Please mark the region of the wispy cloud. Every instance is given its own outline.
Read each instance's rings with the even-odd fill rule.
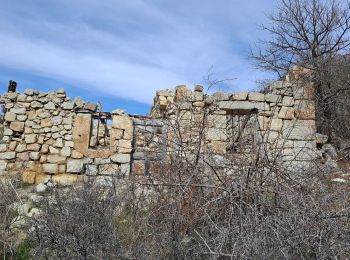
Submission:
[[[107,0],[101,1],[76,1],[60,0],[50,1],[34,0],[20,3],[15,1],[4,4],[0,12],[0,66],[10,69],[24,71],[28,74],[38,75],[89,90],[93,89],[106,95],[150,103],[156,89],[170,87],[183,83],[192,84],[200,82],[212,64],[217,78],[237,78],[232,84],[239,89],[246,89],[254,86],[254,80],[260,76],[258,72],[253,73],[246,58],[250,43],[255,42],[259,33],[256,25],[264,20],[263,12],[268,12],[274,1],[248,0],[243,2],[234,0],[204,1],[195,0],[189,1],[134,0],[130,1]]]

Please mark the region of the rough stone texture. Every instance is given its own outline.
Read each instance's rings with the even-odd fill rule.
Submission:
[[[259,102],[239,101],[223,101],[219,103],[219,105],[220,109],[225,110],[241,111],[243,112],[244,111],[263,110],[268,110],[266,104],[263,102]]]
[[[314,158],[316,143],[324,145],[327,141],[321,136],[315,136],[315,111],[313,89],[311,84],[304,86],[294,86],[290,80],[296,75],[286,75],[286,81],[279,81],[269,85],[267,94],[248,92],[231,94],[220,92],[210,95],[204,94],[202,86],[196,86],[193,91],[183,85],[177,86],[175,90],[158,90],[149,116],[133,116],[118,108],[110,113],[96,112],[99,105],[82,101],[79,97],[73,101],[68,98],[62,89],[54,92],[44,93],[28,89],[23,94],[7,93],[0,98],[6,109],[3,123],[0,130],[0,175],[6,174],[20,165],[25,165],[22,171],[27,173],[23,178],[29,183],[33,183],[33,171],[28,169],[35,169],[35,184],[43,183],[53,179],[62,185],[71,184],[78,180],[78,174],[85,174],[101,182],[110,183],[109,175],[120,177],[130,174],[145,175],[157,170],[161,164],[171,157],[171,153],[180,149],[175,143],[181,143],[188,147],[196,147],[199,143],[198,137],[203,126],[205,139],[204,148],[201,152],[204,157],[209,150],[213,155],[212,160],[218,168],[225,165],[225,156],[232,156],[230,146],[239,141],[246,144],[240,154],[249,154],[256,144],[266,144],[273,154],[277,148],[284,148],[282,162],[288,161],[292,158],[303,162]],[[296,153],[304,144],[311,152],[301,157]],[[181,138],[173,130],[173,126],[180,126]],[[242,135],[237,138],[234,133],[242,130]],[[210,113],[203,117],[204,109]]]
[[[294,116],[295,112],[294,108],[290,107],[282,107],[278,115],[279,118],[284,119],[290,119],[288,120],[294,119]]]
[[[14,152],[2,152],[4,153],[0,153],[0,160],[8,160],[15,159],[16,155],[16,153]]]
[[[83,170],[84,164],[83,160],[73,159],[69,160],[68,159],[67,166],[67,172],[72,173],[81,173]]]
[[[96,176],[98,173],[98,166],[96,165],[86,165],[86,174],[89,175]]]
[[[99,170],[98,168],[99,174],[104,175],[113,175],[117,176],[120,175],[120,170],[118,165],[116,164],[102,164],[104,165],[99,165]]]
[[[46,164],[42,164],[42,169],[44,173],[53,174],[59,173],[58,172],[58,165],[56,164],[44,163]]]
[[[27,171],[25,171],[24,173],[23,171],[22,178],[23,183],[30,184],[34,184],[35,182],[36,175],[35,172]]]
[[[244,101],[247,100],[248,94],[248,92],[242,92],[240,93],[232,94],[230,100]]]
[[[248,100],[252,101],[256,101],[263,102],[265,101],[265,95],[262,93],[254,92],[250,92],[248,96]]]
[[[314,140],[315,138],[316,132],[315,121],[311,120],[302,120],[296,121],[292,120],[284,121],[283,130],[283,135],[287,138],[293,140]]]
[[[327,143],[328,139],[328,136],[326,135],[321,134],[317,133],[316,134],[315,139],[316,137],[316,143],[318,144],[322,144],[322,145]]]
[[[129,163],[130,161],[130,154],[115,154],[110,157],[111,161],[115,163]]]
[[[11,122],[10,126],[9,126],[11,130],[18,132],[23,132],[24,130],[24,123],[22,122]]]
[[[78,181],[78,176],[74,174],[58,174],[53,176],[52,179],[53,182],[56,183],[61,186],[70,186],[74,184]]]

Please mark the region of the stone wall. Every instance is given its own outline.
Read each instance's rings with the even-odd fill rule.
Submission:
[[[96,104],[83,102],[79,98],[74,101],[70,100],[63,89],[54,92],[44,93],[28,89],[23,94],[15,93],[8,93],[0,97],[0,101],[3,105],[6,111],[4,118],[4,131],[0,146],[0,173],[5,174],[9,172],[24,172],[26,181],[30,183],[45,182],[51,179],[56,183],[74,182],[82,178],[92,176],[102,176],[96,179],[103,181],[114,175],[121,176],[130,175],[130,158],[133,135],[133,120],[121,110],[117,110],[110,113],[100,113]],[[108,129],[109,144],[106,146],[90,147],[91,135],[93,128],[94,117],[98,119],[101,124]],[[111,120],[111,124],[104,124],[100,121],[107,121]]]
[[[102,112],[97,104],[82,101],[78,98],[73,101],[67,97],[65,91],[61,89],[54,92],[44,93],[28,89],[23,93],[7,93],[0,97],[0,103],[4,108],[3,127],[0,148],[0,174],[22,172],[24,181],[31,184],[52,181],[63,185],[70,184],[82,179],[90,179],[102,183],[110,182],[113,177],[122,178],[131,175],[147,175],[152,173],[152,169],[171,159],[174,154],[186,153],[190,157],[198,156],[220,167],[234,163],[234,159],[242,156],[251,157],[254,150],[272,159],[279,157],[274,163],[291,168],[309,166],[318,155],[315,138],[315,110],[313,89],[312,85],[301,85],[298,81],[298,71],[291,71],[284,81],[277,81],[270,85],[266,93],[246,92],[231,94],[220,92],[209,95],[205,94],[202,86],[196,85],[193,92],[185,86],[179,86],[174,90],[158,90],[149,116],[136,116],[128,115],[123,111]]]
[[[203,87],[196,85],[193,92],[185,86],[179,86],[174,90],[164,90],[158,91],[150,115],[166,118],[170,121],[176,122],[182,130],[181,140],[175,140],[180,143],[189,142],[195,147],[195,139],[201,130],[205,135],[201,143],[205,147],[202,154],[209,154],[218,158],[226,164],[234,162],[234,159],[255,159],[248,157],[256,156],[256,151],[267,160],[287,169],[299,170],[311,166],[319,156],[315,139],[316,130],[315,119],[315,105],[314,90],[312,84],[305,84],[298,80],[302,72],[297,69],[288,74],[284,80],[274,82],[266,89],[266,93],[250,92],[235,93],[231,94],[221,92],[217,92],[212,95],[206,95],[203,91]]]

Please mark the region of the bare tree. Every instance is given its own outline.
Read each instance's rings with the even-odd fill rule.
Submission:
[[[269,23],[261,27],[268,32],[268,40],[262,41],[256,51],[251,52],[258,68],[276,73],[280,79],[295,65],[309,69],[310,73],[304,80],[314,83],[317,101],[318,130],[328,135],[335,141],[336,137],[350,137],[348,120],[343,119],[347,116],[348,106],[344,107],[344,96],[349,97],[350,93],[349,74],[350,61],[348,56],[350,49],[350,1],[330,0],[280,0],[276,12],[268,16]],[[339,129],[339,125],[345,125],[345,129]],[[341,110],[336,107],[342,106]]]

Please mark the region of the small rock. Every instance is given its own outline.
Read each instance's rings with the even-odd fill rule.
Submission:
[[[194,90],[196,92],[203,92],[204,89],[202,85],[195,85]]]
[[[68,110],[72,110],[74,107],[74,102],[71,102],[70,101],[62,103],[61,108],[62,106],[62,109]]]
[[[24,94],[28,96],[30,96],[34,95],[34,90],[32,89],[25,89]]]
[[[35,188],[36,192],[41,193],[45,192],[47,188],[47,186],[43,183],[39,183]]]
[[[336,160],[338,155],[337,156],[337,152],[333,145],[329,144],[324,144],[322,148],[323,152],[328,155],[331,159]]]
[[[31,101],[31,107],[34,108],[42,108],[43,106],[43,104],[37,101],[33,101],[32,103]]]
[[[87,103],[85,103],[83,107],[83,109],[90,110],[88,111],[96,112],[97,108],[97,104],[89,102]]]
[[[345,179],[341,178],[336,178],[332,179],[332,182],[342,183],[346,183],[347,181]]]
[[[316,140],[317,145],[318,144],[322,144],[322,145],[327,143],[328,139],[328,137],[329,136],[318,133],[316,133],[316,138],[315,136]]]
[[[56,108],[55,104],[52,102],[50,102],[44,105],[45,110],[46,109],[51,110],[55,110]]]

